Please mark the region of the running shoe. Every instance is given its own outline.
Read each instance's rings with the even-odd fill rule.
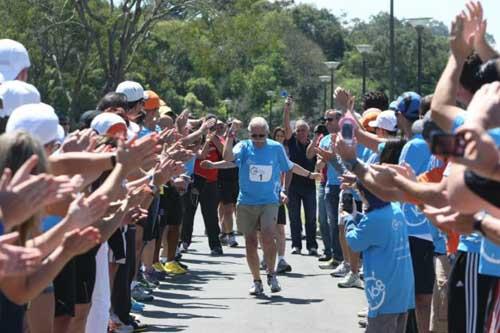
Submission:
[[[250,287],[249,292],[250,295],[257,296],[262,295],[264,292],[262,281],[258,280],[260,281],[254,281],[252,286]]]
[[[277,279],[276,274],[272,274],[274,275],[269,275],[268,274],[267,283],[270,288],[272,293],[276,293],[281,291],[282,289]]]
[[[330,275],[333,277],[345,277],[350,270],[349,265],[344,261],[342,261],[331,273]]]
[[[292,271],[292,267],[287,263],[285,259],[280,259],[282,260],[279,260],[276,271],[278,273],[276,274],[281,274],[285,273],[290,272]]]
[[[173,261],[171,262],[167,262],[164,266],[166,272],[171,275],[180,275],[185,274],[188,272],[182,267],[181,267],[177,261]]]
[[[358,274],[356,274],[351,271],[346,276],[343,280],[338,283],[338,287],[341,288],[355,288],[364,289],[363,282],[359,277]]]

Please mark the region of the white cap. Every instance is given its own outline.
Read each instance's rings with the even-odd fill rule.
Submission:
[[[145,100],[148,99],[148,95],[145,92],[141,84],[138,83],[133,81],[124,81],[117,86],[116,91],[118,93],[123,93],[127,98],[128,102],[134,102],[143,99]]]
[[[92,121],[90,127],[94,130],[100,135],[105,135],[111,127],[117,124],[123,124],[124,130],[126,130],[127,126],[125,120],[121,117],[113,113],[107,112],[103,112],[95,117]]]
[[[29,104],[23,105],[15,109],[10,116],[6,126],[6,133],[9,133],[19,131],[24,131],[30,134],[44,145],[56,140],[58,136],[58,128],[59,120],[53,108],[49,105],[42,103],[37,103],[35,104]]]
[[[65,132],[63,127],[59,124],[57,126],[57,136],[56,141],[61,144],[64,142],[65,136]]]
[[[35,86],[22,81],[14,80],[12,81],[7,81],[0,85],[0,117],[6,117],[10,116],[13,111],[20,106],[25,104],[29,104],[40,103],[41,99],[40,94]]]
[[[375,128],[379,128],[387,130],[392,132],[397,130],[397,119],[394,111],[390,110],[388,110],[380,113],[375,120],[368,123],[369,126]]]
[[[3,75],[5,80],[15,80],[16,78],[22,70],[31,66],[31,65],[28,53],[25,47],[20,43],[16,41],[8,39],[0,39],[0,71]]]

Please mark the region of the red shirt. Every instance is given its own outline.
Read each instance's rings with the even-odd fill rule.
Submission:
[[[200,167],[200,162],[203,160],[197,159],[195,163],[194,173],[199,176],[205,178],[207,182],[213,182],[217,181],[218,177],[218,169],[208,169]],[[205,160],[209,160],[213,162],[221,161],[221,155],[218,151],[214,144],[211,141],[209,145],[209,150]]]

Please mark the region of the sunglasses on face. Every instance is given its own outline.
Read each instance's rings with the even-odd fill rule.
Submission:
[[[264,138],[267,136],[264,134],[251,134],[251,138]]]

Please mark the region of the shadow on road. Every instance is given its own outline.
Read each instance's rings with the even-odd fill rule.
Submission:
[[[143,332],[180,332],[185,330],[189,327],[186,325],[150,325],[152,326],[148,326],[148,328]]]
[[[260,297],[258,297],[258,299],[262,299],[263,301],[256,304],[263,305],[282,305],[286,304],[303,305],[307,305],[315,303],[319,303],[324,301],[324,299],[311,299],[295,298],[285,297],[277,295],[271,296],[264,295]]]
[[[201,315],[186,313],[174,313],[165,311],[151,310],[147,310],[140,314],[144,317],[154,318],[157,319],[179,319],[186,320],[203,318],[204,319],[218,319],[221,317],[215,316],[209,316]]]

